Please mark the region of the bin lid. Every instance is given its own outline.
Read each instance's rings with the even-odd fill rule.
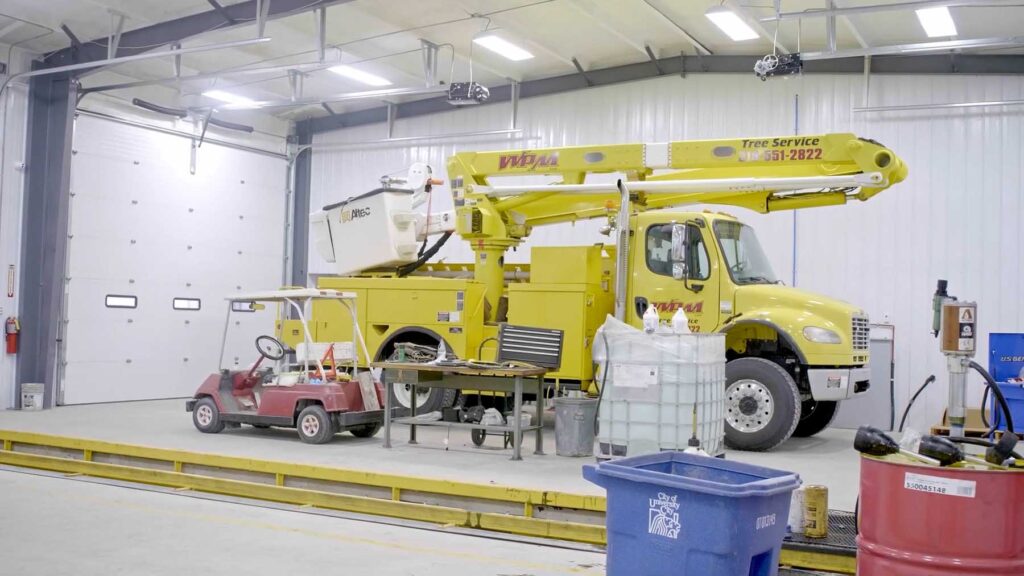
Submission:
[[[680,452],[662,452],[658,453],[632,457],[585,466],[584,476],[591,481],[602,486],[601,476],[651,484],[727,497],[770,496],[794,490],[800,485],[800,477],[795,473],[711,457]]]

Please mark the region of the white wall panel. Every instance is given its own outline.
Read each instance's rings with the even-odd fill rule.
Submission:
[[[910,421],[923,429],[940,419],[946,392],[943,360],[930,334],[929,302],[936,278],[949,278],[953,294],[979,301],[982,333],[979,362],[987,365],[987,332],[1024,330],[1024,307],[1019,296],[1024,279],[1022,256],[1024,211],[1021,184],[1024,179],[1024,110],[1016,109],[853,114],[851,108],[862,104],[863,81],[859,75],[819,75],[759,82],[750,75],[692,75],[685,79],[675,76],[522,100],[519,124],[530,141],[421,142],[340,150],[314,150],[311,206],[318,207],[374,188],[380,175],[401,171],[413,161],[427,161],[444,177],[445,159],[454,151],[790,134],[799,126],[800,133],[851,131],[891,147],[910,164],[910,179],[866,203],[765,216],[730,208],[755,227],[779,276],[803,288],[844,299],[864,307],[876,322],[887,320],[896,325],[897,405],[899,409],[930,372],[939,376]],[[871,105],[1024,98],[1024,79],[1015,77],[933,76],[873,76],[871,84]],[[508,105],[495,105],[397,121],[395,136],[420,136],[505,128],[508,124]],[[597,221],[536,229],[528,244],[589,244],[604,239],[596,233]],[[318,135],[313,144],[383,139],[384,125],[372,125]],[[453,239],[441,254],[448,261],[470,261],[473,255],[465,244]],[[314,273],[332,273],[311,245],[309,270]],[[445,187],[434,200],[443,209],[452,205]],[[509,261],[528,261],[528,252],[521,248]],[[977,405],[981,391],[975,386],[970,402]]]
[[[231,293],[273,288],[281,284],[283,259],[285,161],[205,142],[196,174],[189,174],[189,140],[87,116],[76,120],[71,188],[72,193],[67,295],[67,330],[63,392],[64,404],[188,396],[217,366],[227,304],[223,298]],[[273,333],[274,310],[232,316],[233,331],[226,354],[226,364],[247,363],[257,358],[253,342],[258,334]],[[139,299],[137,309],[108,309],[103,302],[108,294],[134,295]],[[200,311],[174,310],[171,304],[174,297],[201,299]]]
[[[26,143],[28,96],[28,84],[13,82],[0,97],[0,181],[0,270],[3,274],[4,289],[0,298],[0,320],[18,313],[18,291],[20,268],[22,205],[24,186],[24,164],[26,160]],[[16,407],[21,400],[15,398],[15,379],[17,356],[4,354],[0,358],[0,409]],[[10,54],[8,74],[13,74],[29,69],[31,54],[20,49],[11,50],[8,45],[0,44],[0,53]],[[15,289],[13,296],[6,288],[12,266]],[[7,77],[0,75],[0,82]]]
[[[519,111],[519,124],[529,141],[511,141],[492,138],[433,144],[426,140],[399,147],[369,146],[355,150],[330,151],[314,149],[311,207],[319,207],[374,188],[381,175],[401,171],[414,161],[427,161],[446,181],[445,158],[458,151],[710,138],[792,133],[794,128],[793,92],[791,83],[760,83],[752,77],[741,80],[730,76],[711,76],[695,81],[673,77],[522,100]],[[500,104],[396,121],[396,137],[502,129],[508,126],[509,106]],[[778,270],[789,270],[792,261],[791,214],[763,216],[738,209],[747,221],[757,225],[767,250]],[[597,233],[600,221],[537,228],[524,246],[506,256],[509,262],[527,261],[529,245],[590,244],[606,239]],[[371,125],[316,136],[313,144],[368,141],[385,137],[383,125]],[[449,261],[472,261],[472,251],[456,238],[446,245],[440,256]],[[310,273],[331,273],[331,269],[311,248],[309,267]],[[433,200],[443,209],[451,208],[450,194],[445,186]],[[708,90],[717,95],[708,99]]]
[[[836,77],[827,82],[805,82],[801,126],[808,131],[851,130],[889,145],[907,161],[911,172],[906,182],[862,205],[823,209],[799,214],[797,274],[801,287],[847,299],[865,307],[876,321],[888,317],[896,327],[897,405],[902,407],[926,376],[934,373],[939,380],[923,395],[908,422],[923,430],[939,420],[947,401],[946,368],[931,334],[930,298],[938,278],[949,279],[951,294],[979,302],[980,332],[978,362],[987,367],[989,332],[1024,332],[1024,305],[1019,286],[1024,285],[1022,182],[1024,178],[1024,114],[1020,108],[994,108],[959,111],[931,110],[861,114],[850,113],[851,104],[860,105],[861,89],[859,77]],[[1024,79],[1017,77],[917,76],[873,78],[871,106],[1024,98]],[[981,395],[980,379],[972,376],[968,404],[978,405]]]

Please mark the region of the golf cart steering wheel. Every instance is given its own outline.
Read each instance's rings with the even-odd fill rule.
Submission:
[[[265,358],[272,361],[277,361],[283,358],[285,354],[285,347],[280,341],[273,337],[268,335],[260,335],[255,341],[257,349],[260,355]]]

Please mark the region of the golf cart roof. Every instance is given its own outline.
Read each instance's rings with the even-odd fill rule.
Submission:
[[[310,288],[289,289],[247,293],[230,296],[225,299],[233,302],[238,301],[283,302],[287,300],[314,299],[332,299],[339,300],[356,298],[356,294],[352,292],[343,292],[335,290]]]

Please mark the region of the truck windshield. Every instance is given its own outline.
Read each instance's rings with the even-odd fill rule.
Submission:
[[[752,228],[739,222],[720,220],[714,223],[714,230],[719,242],[728,268],[733,281],[737,284],[773,284],[778,282]]]

